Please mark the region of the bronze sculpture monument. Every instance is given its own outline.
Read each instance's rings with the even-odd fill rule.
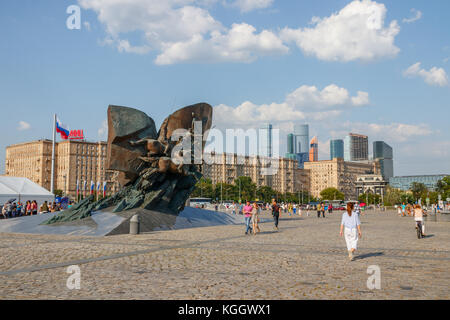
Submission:
[[[212,118],[212,107],[205,102],[180,109],[165,119],[158,133],[153,119],[141,111],[127,107],[109,106],[108,115],[107,169],[119,172],[118,178],[122,189],[114,195],[95,202],[93,196],[88,197],[62,213],[55,216],[44,223],[48,225],[60,222],[67,222],[80,220],[90,217],[92,212],[106,209],[113,213],[120,213],[135,209],[143,209],[172,215],[176,215],[184,209],[185,204],[201,175],[198,162],[192,161],[199,155],[194,152],[203,153],[205,133],[211,128]],[[196,135],[201,136],[200,140],[191,138]]]

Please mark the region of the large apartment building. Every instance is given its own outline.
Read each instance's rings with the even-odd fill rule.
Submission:
[[[117,192],[119,186],[114,181],[113,177],[114,173],[105,170],[106,160],[106,142],[91,142],[66,140],[55,144],[55,179],[54,177],[55,190],[62,190],[64,194],[76,198],[77,182],[78,180],[81,193],[86,181],[88,190],[92,180],[97,187],[97,182],[103,183],[107,181],[107,193]],[[6,150],[5,175],[19,177],[26,177],[48,190],[50,189],[51,181],[52,147],[52,140],[41,140],[8,146]]]
[[[243,156],[235,154],[218,154],[212,153],[205,155],[206,162],[202,166],[202,172],[205,178],[211,179],[213,184],[224,183],[233,184],[235,179],[241,176],[250,177],[257,187],[268,186],[281,193],[289,192],[292,193],[309,190],[309,175],[306,170],[298,169],[298,164],[296,160],[284,158],[274,159],[252,156]]]
[[[320,197],[320,194],[324,189],[332,187],[336,188],[345,194],[346,200],[355,200],[357,195],[357,177],[360,176],[370,174],[379,174],[379,164],[376,162],[347,162],[340,158],[335,158],[331,160],[305,163],[305,169],[309,170],[310,178],[310,191],[312,196],[316,197]]]

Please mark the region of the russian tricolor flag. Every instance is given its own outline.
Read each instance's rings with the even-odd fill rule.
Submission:
[[[70,132],[67,126],[61,123],[61,122],[57,117],[56,122],[56,131],[61,134],[61,139],[66,140],[69,138]]]

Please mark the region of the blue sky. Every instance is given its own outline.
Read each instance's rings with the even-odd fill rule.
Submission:
[[[183,106],[204,101],[214,106],[217,128],[238,127],[257,127],[268,120],[281,130],[281,147],[285,148],[285,134],[292,130],[294,123],[310,123],[311,134],[319,137],[320,159],[327,159],[329,155],[329,140],[353,132],[369,135],[370,141],[383,140],[394,147],[395,175],[450,173],[450,88],[448,77],[450,70],[450,2],[445,0],[421,1],[360,1],[202,0],[121,0],[19,1],[5,0],[0,3],[0,101],[3,117],[0,140],[0,174],[4,169],[5,147],[10,144],[51,137],[53,112],[72,129],[83,129],[88,139],[95,141],[106,137],[102,129],[108,104],[124,105],[141,109],[154,118],[158,126],[168,114]],[[71,5],[78,5],[81,9],[81,29],[68,30],[66,9]]]

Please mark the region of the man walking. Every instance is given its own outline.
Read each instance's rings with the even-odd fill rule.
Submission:
[[[272,201],[272,213],[274,220],[275,229],[278,230],[279,230],[278,226],[279,220],[280,210],[281,210],[280,206],[278,206],[277,202],[274,198]]]

